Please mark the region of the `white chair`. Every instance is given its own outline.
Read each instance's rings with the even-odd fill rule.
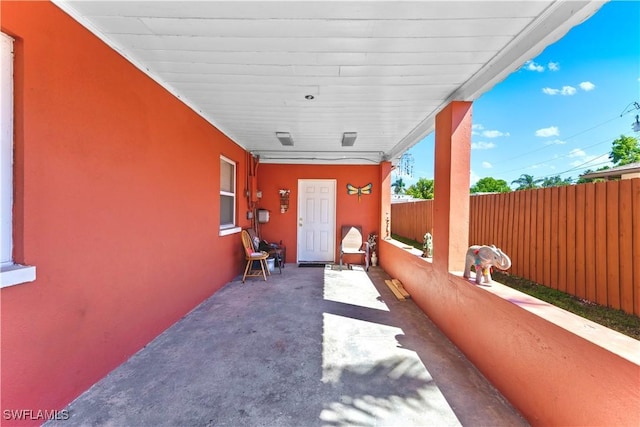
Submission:
[[[369,243],[363,238],[361,226],[342,226],[342,236],[340,248],[340,270],[342,270],[343,260],[343,254],[358,254],[364,256],[365,266],[367,272],[369,268]]]

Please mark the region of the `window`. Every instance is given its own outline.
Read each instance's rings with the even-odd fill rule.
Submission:
[[[4,287],[35,280],[35,266],[28,267],[16,264],[13,260],[13,138],[13,39],[0,32],[1,51],[0,56],[0,140],[0,270],[0,287]]]
[[[221,155],[220,160],[220,235],[224,235],[239,232],[240,228],[236,226],[236,166],[235,162]]]

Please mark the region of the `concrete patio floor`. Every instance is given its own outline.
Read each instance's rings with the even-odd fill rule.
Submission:
[[[515,426],[528,424],[411,301],[398,302],[383,281],[389,278],[380,268],[372,267],[368,273],[359,268],[340,271],[329,268],[301,268],[289,263],[280,275],[277,270],[266,282],[259,278],[248,278],[245,284],[236,278],[69,405],[70,420],[46,423],[50,426],[336,426]]]

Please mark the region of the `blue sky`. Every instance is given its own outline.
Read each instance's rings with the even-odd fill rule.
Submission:
[[[564,178],[571,177],[575,180],[587,169],[596,169],[609,163],[608,155],[612,141],[622,135],[640,137],[630,129],[638,110],[619,117],[632,102],[640,102],[640,1],[613,1],[606,4],[593,16],[573,29],[558,41],[474,102],[471,162],[471,183],[488,176],[505,180],[509,184],[523,173],[539,178],[558,175]],[[421,177],[433,179],[433,157],[434,137],[433,133],[407,152],[414,160],[413,177],[402,177],[408,186]]]

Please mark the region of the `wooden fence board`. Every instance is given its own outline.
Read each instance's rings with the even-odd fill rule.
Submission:
[[[477,238],[474,244],[483,244],[483,239],[485,239],[484,233],[486,233],[486,226],[484,216],[485,218],[485,206],[487,202],[486,198],[478,198],[478,225]]]
[[[476,201],[476,205],[475,218],[476,229],[475,238],[470,244],[478,244],[481,240],[482,220],[482,198],[478,197]]]
[[[480,231],[481,229],[481,239],[479,244],[483,245],[488,244],[486,240],[490,231],[490,227],[491,225],[487,217],[487,207],[490,201],[486,198],[481,198],[482,204],[481,210],[482,214],[482,221]]]
[[[621,180],[619,190],[619,235],[618,239],[619,244],[620,304],[620,308],[627,313],[633,312],[633,271],[634,267],[633,260],[633,240],[632,242],[633,226],[632,191],[631,180]]]
[[[607,234],[606,235],[606,248],[607,278],[605,282],[598,284],[597,294],[607,295],[607,305],[611,307],[620,307],[619,254],[619,196],[618,192],[619,186],[619,182],[608,182],[606,188],[606,209],[605,213]]]
[[[634,302],[634,313],[640,316],[640,269],[637,267],[640,266],[640,179],[632,179],[632,201],[631,203],[633,211],[633,230],[632,234],[633,248],[633,259],[632,263],[634,272],[633,276],[634,292],[633,296]]]
[[[531,237],[531,218],[530,214],[531,208],[531,192],[523,192],[524,198],[525,199],[523,212],[524,216],[524,230],[522,237],[524,248],[524,257],[522,269],[522,277],[530,277],[531,255],[530,241]]]
[[[475,204],[477,197],[473,196],[470,199],[469,209],[470,213],[469,218],[469,237],[470,245],[472,241],[473,243],[475,230],[474,218]]]
[[[587,265],[592,264],[595,268],[595,283],[592,281],[587,281],[587,299],[606,306],[607,305],[606,294],[601,292],[599,296],[596,289],[600,286],[606,286],[607,276],[606,247],[607,232],[606,229],[607,223],[606,216],[607,212],[606,207],[606,182],[594,183],[595,191],[595,201],[593,205],[595,213],[594,219],[595,225],[595,232],[590,236],[587,230],[587,252],[586,256],[590,263],[587,261]]]
[[[567,292],[572,295],[576,295],[576,186],[571,186],[567,188],[567,232],[566,236],[567,260],[566,264],[567,268]]]
[[[567,186],[560,186],[558,193],[558,228],[557,232],[558,262],[558,289],[563,292],[567,292],[567,272],[568,268],[567,263],[567,220]]]
[[[511,212],[510,212],[512,220],[511,221],[511,238],[505,241],[501,241],[502,248],[507,247],[509,252],[506,252],[510,257],[512,261],[512,264],[518,262],[518,242],[519,238],[518,211],[518,203],[520,195],[523,192],[519,191],[512,193],[510,208]]]
[[[586,271],[585,254],[585,243],[586,197],[586,188],[590,186],[577,186],[576,199],[576,236],[575,245],[576,283],[576,296],[580,298],[585,298],[586,296],[585,278],[587,273]]]
[[[548,285],[555,289],[559,289],[558,282],[558,265],[559,261],[558,244],[558,237],[559,229],[558,225],[559,221],[558,194],[559,188],[554,186],[550,191],[546,191],[546,193],[550,194],[550,209],[548,210],[549,214],[546,219],[550,224],[550,264],[549,268],[550,274]]]
[[[428,218],[427,225],[426,227],[429,233],[433,235],[433,222],[434,218],[433,213],[433,205],[434,201],[430,200],[426,206],[427,206]]]
[[[498,212],[497,205],[496,201],[499,199],[499,195],[491,195],[492,197],[486,199],[487,203],[486,207],[489,227],[489,235],[487,236],[487,240],[488,244],[498,244],[501,239],[500,235],[502,231],[500,227],[496,225],[499,224],[498,217]]]
[[[504,234],[505,226],[504,228],[505,216],[505,209],[504,204],[506,199],[504,194],[499,194],[494,196],[494,198],[497,202],[498,214],[496,217],[496,245],[500,245],[505,239]]]
[[[545,205],[546,201],[544,197],[544,193],[538,190],[534,190],[539,201],[537,208],[537,214],[536,216],[538,233],[536,237],[536,245],[537,249],[536,258],[536,283],[544,283],[545,258],[548,258],[548,251],[545,250],[545,223],[544,219],[545,213]]]
[[[546,283],[550,285],[550,262],[545,262],[545,260],[550,260],[550,215],[551,214],[550,207],[550,193],[547,191],[540,191],[544,201],[544,208],[542,211],[542,217],[541,219],[543,228],[542,239],[543,258],[541,263],[542,265],[542,280],[538,283]]]
[[[524,223],[524,211],[523,207],[525,194],[519,191],[516,195],[516,220],[514,224],[517,230],[515,234],[517,236],[514,242],[516,255],[512,259],[512,264],[511,273],[521,277],[522,275],[522,267],[524,263],[524,258],[523,254],[524,250],[524,244],[522,236],[524,235],[523,231]]]
[[[535,282],[537,279],[536,275],[537,267],[537,232],[538,234],[537,225],[537,209],[538,199],[535,195],[535,191],[529,191],[531,198],[531,208],[530,213],[531,225],[529,245],[530,247],[530,274],[529,279]]]
[[[496,242],[500,246],[503,251],[509,255],[512,255],[511,251],[507,242],[510,242],[512,238],[512,228],[511,224],[512,208],[512,193],[505,193],[504,208],[504,221],[501,225],[502,229],[502,238],[501,242]]]
[[[596,191],[596,184],[585,186],[585,202],[584,206],[585,214],[585,227],[583,231],[584,235],[584,252],[583,254],[585,270],[585,281],[584,285],[585,289],[584,297],[590,301],[596,301],[596,293],[597,271],[603,271],[599,268],[601,263],[596,262],[593,256],[596,252],[595,242],[598,240],[597,234],[600,229],[596,227],[596,206],[600,203],[604,203],[604,200],[598,200],[597,195],[601,196],[602,190]]]

